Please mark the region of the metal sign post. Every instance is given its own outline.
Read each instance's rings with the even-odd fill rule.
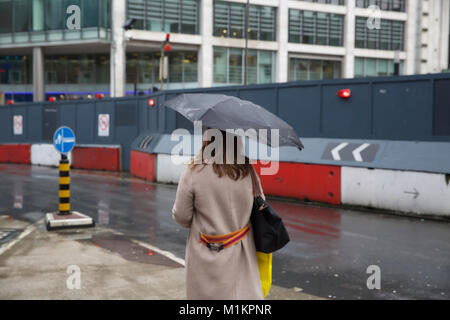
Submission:
[[[46,218],[46,222],[47,230],[51,230],[57,228],[80,227],[94,226],[95,224],[92,218],[78,212],[71,211],[70,200],[70,163],[67,155],[73,150],[76,140],[75,135],[71,128],[64,126],[57,129],[53,137],[53,143],[56,150],[61,154],[61,158],[59,162],[59,211],[56,213],[47,213]]]

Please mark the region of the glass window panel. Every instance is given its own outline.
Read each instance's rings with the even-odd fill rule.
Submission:
[[[157,79],[153,78],[153,64],[154,60],[153,58],[154,54],[140,54],[137,62],[138,80],[138,84],[145,84],[149,87]],[[169,83],[170,81],[170,73],[169,75]]]
[[[317,15],[317,27],[316,44],[321,45],[327,45],[328,39],[329,16],[328,14],[320,12],[318,12]]]
[[[272,52],[264,51],[260,51],[259,54],[258,69],[259,67],[259,83],[270,83],[274,80],[272,75],[273,75],[272,71],[273,59],[273,54]]]
[[[241,84],[242,82],[242,58],[243,56],[242,51],[244,50],[238,49],[229,49],[229,83],[234,83]]]
[[[314,12],[308,11],[304,11],[303,14],[303,36],[302,43],[310,44],[314,44],[315,40],[314,38],[315,32],[315,17]]]
[[[185,51],[183,64],[184,68],[184,82],[197,82],[197,61],[198,57],[197,56],[197,52],[186,52]]]
[[[126,83],[137,83],[138,79],[138,70],[137,72],[138,66],[137,68],[138,53],[130,53],[126,55]]]
[[[357,17],[356,19],[355,30],[356,28],[355,34],[356,32],[355,39],[355,47],[360,48],[365,48],[366,46],[367,35],[366,34],[367,29],[366,24],[366,19],[361,17]]]
[[[341,68],[341,62],[339,61],[334,61],[334,73],[333,78],[336,79],[341,78],[341,73],[342,75]]]
[[[227,48],[215,47],[214,50],[214,82],[219,83],[227,83]]]
[[[228,31],[229,19],[229,7],[227,3],[223,2],[215,2],[214,5],[214,35],[220,37],[228,37],[229,29]]]
[[[15,0],[14,3],[14,13],[13,11],[14,19],[14,31],[17,32],[24,32],[29,30],[29,28],[28,24],[30,19],[29,18],[29,14],[30,2],[27,0]],[[0,7],[0,11],[1,13],[1,9]]]
[[[324,60],[323,63],[323,72],[322,79],[333,79],[334,77],[335,72],[334,71],[335,65],[334,61],[328,61]]]
[[[183,53],[181,52],[173,52],[169,57],[169,81],[173,83],[178,82],[182,82],[182,74],[183,65],[182,67],[183,61]]]
[[[44,30],[44,0],[33,0],[32,3],[32,30],[35,31],[40,31]],[[2,12],[0,9],[0,13]]]
[[[245,6],[244,6],[240,4],[230,3],[230,33],[229,37],[236,38],[243,38],[244,23],[245,13]]]
[[[377,76],[376,65],[376,59],[365,58],[364,72],[364,76]]]
[[[56,30],[65,28],[64,21],[64,17],[66,17],[66,12],[63,7],[63,1],[45,0],[45,28],[48,30]]]
[[[164,31],[169,32],[173,32],[177,33],[180,32],[179,27],[180,11],[179,4],[180,6],[179,0],[165,0],[164,13]]]
[[[378,49],[379,37],[379,30],[374,28],[375,29],[367,29],[367,48],[372,49]]]
[[[96,83],[109,83],[110,79],[110,68],[109,55],[104,54],[106,55],[100,54],[102,55],[96,55],[95,60],[96,58]]]
[[[342,46],[343,44],[343,23],[344,19],[342,15],[331,14],[330,17],[330,34],[329,45],[334,46]]]
[[[388,60],[382,59],[378,59],[377,64],[377,75],[380,76],[384,76],[388,75]]]
[[[248,50],[247,61],[247,83],[250,84],[254,84],[258,83],[258,79],[257,75],[258,71],[258,52],[255,50]]]
[[[390,21],[385,20],[381,20],[380,39],[380,46],[379,48],[383,50],[390,50],[391,48],[391,25]]]
[[[259,6],[250,6],[249,9],[249,19],[248,23],[249,33],[249,39],[252,39],[257,40],[259,36],[259,32],[260,21],[259,23],[260,13]]]
[[[273,41],[275,40],[275,18],[276,14],[275,13],[276,9],[273,7],[262,6],[264,7],[261,7],[261,20],[260,27],[261,31],[260,40]]]
[[[357,77],[363,77],[364,75],[364,59],[362,58],[355,58],[355,63],[354,76]]]
[[[147,30],[154,31],[165,31],[164,27],[163,26],[163,1],[161,0],[152,0],[150,9],[148,6],[146,11],[147,21]]]
[[[404,22],[396,21],[392,21],[392,50],[403,50],[404,34]]]
[[[72,84],[76,84],[80,82],[79,73],[80,75],[80,60],[79,56],[68,56],[67,59],[67,83]]]
[[[300,42],[302,32],[303,14],[301,14],[301,11],[297,10],[290,9],[289,12],[289,42],[301,43]]]
[[[181,21],[181,33],[194,34],[198,33],[197,32],[197,24],[198,16],[197,18],[198,8],[198,2],[195,0],[183,0],[182,3],[181,10],[182,14]]]
[[[0,33],[11,33],[12,29],[12,2],[8,0],[0,0]]]
[[[95,83],[95,61],[93,55],[83,55],[80,60],[80,68],[79,83]]]
[[[310,63],[310,79],[313,80],[318,80],[322,79],[322,61],[320,60],[311,60]]]
[[[310,65],[309,60],[299,59],[297,61],[296,76],[296,80],[308,80],[310,79],[309,70]]]
[[[82,26],[87,27],[94,27],[99,25],[99,20],[98,22],[99,14],[99,0],[84,0],[82,6]],[[75,4],[76,1],[70,0],[71,4]]]

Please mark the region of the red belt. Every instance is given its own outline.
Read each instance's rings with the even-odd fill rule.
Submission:
[[[218,252],[235,244],[242,240],[250,231],[250,225],[248,224],[243,228],[234,232],[224,235],[213,236],[204,234],[200,234],[200,242],[206,246],[210,249]]]

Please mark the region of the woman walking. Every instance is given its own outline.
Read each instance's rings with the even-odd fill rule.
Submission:
[[[184,167],[179,183],[175,203],[172,210],[174,220],[180,225],[190,229],[186,247],[186,289],[187,299],[263,299],[262,291],[255,246],[250,224],[250,218],[253,202],[252,166],[246,156],[243,164],[238,164],[239,149],[243,147],[239,137],[233,136],[233,163],[226,163],[227,155],[226,144],[228,132],[220,131],[222,138],[222,144],[213,152],[211,157],[204,154],[213,141],[203,141],[201,152],[196,158]],[[255,173],[254,175],[260,194],[264,198],[259,179]]]

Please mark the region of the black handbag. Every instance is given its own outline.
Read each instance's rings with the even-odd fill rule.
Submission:
[[[290,240],[288,233],[281,218],[270,205],[260,195],[260,189],[257,181],[256,173],[252,167],[251,174],[254,200],[250,219],[255,242],[256,251],[267,253],[275,252],[285,246]]]

